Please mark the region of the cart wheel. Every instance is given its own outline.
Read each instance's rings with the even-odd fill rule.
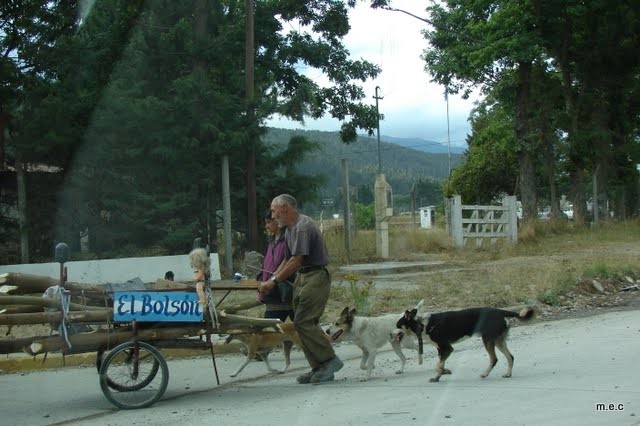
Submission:
[[[167,388],[169,375],[167,363],[161,353],[151,345],[143,342],[126,342],[117,346],[105,357],[100,369],[100,384],[105,397],[116,406],[123,409],[131,409],[148,407],[160,399]]]
[[[129,381],[123,382],[114,381],[109,377],[107,377],[107,385],[113,389],[122,392],[139,390],[147,386],[155,377],[158,371],[160,363],[151,352],[145,352],[147,351],[138,354],[141,363],[144,363],[147,358],[152,358],[153,363],[146,376],[146,378],[139,378],[133,383]],[[134,352],[133,345],[127,349],[124,349],[120,357],[124,363],[131,363],[133,358]],[[96,366],[99,374],[101,371],[101,367],[103,363],[103,359],[104,351],[98,351],[96,361]],[[137,375],[141,375],[140,371]]]

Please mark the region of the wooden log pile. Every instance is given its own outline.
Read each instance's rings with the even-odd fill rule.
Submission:
[[[48,289],[58,285],[58,280],[48,277],[18,273],[0,274],[0,326],[8,326],[7,338],[0,338],[0,354],[18,353],[23,352],[33,355],[56,351],[68,353],[92,352],[112,348],[116,345],[136,338],[142,341],[176,341],[186,338],[201,337],[212,334],[271,332],[280,332],[278,326],[279,320],[247,317],[233,314],[238,310],[238,306],[230,307],[230,313],[225,312],[223,307],[218,309],[218,325],[213,328],[206,312],[206,320],[202,323],[139,323],[135,330],[131,324],[113,324],[113,295],[102,286],[68,282],[63,287],[72,294],[67,313],[63,315],[60,301],[54,298],[41,297]],[[90,332],[74,333],[71,326],[67,330],[67,340],[58,334],[52,335],[21,337],[17,338],[9,336],[12,327],[21,325],[50,324],[54,330],[64,318],[69,325],[91,325]],[[148,291],[195,291],[193,284],[162,280],[144,285]],[[255,283],[245,283],[236,288],[255,289]],[[220,289],[228,290],[234,286],[221,284]]]

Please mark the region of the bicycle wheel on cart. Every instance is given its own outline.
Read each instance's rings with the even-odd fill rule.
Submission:
[[[125,342],[115,347],[103,360],[100,367],[100,384],[105,397],[116,406],[123,409],[131,409],[148,407],[160,399],[167,388],[169,375],[167,363],[161,353],[150,344],[142,342]]]
[[[124,392],[125,391],[133,391],[141,389],[147,386],[155,377],[158,371],[160,364],[156,357],[149,352],[142,353],[143,360],[150,357],[153,361],[152,365],[148,370],[147,377],[139,379],[133,383],[121,380],[117,382],[108,377],[106,380],[108,386],[115,390]],[[132,361],[134,354],[134,348],[132,345],[129,349],[125,349],[121,355],[125,363],[129,363]],[[104,357],[104,351],[98,351],[96,361],[97,372],[100,373]]]

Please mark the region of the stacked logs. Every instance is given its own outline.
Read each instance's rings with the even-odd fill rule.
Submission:
[[[0,354],[24,352],[33,355],[62,350],[66,353],[79,353],[110,349],[120,343],[136,338],[143,341],[175,341],[186,338],[214,334],[225,334],[230,331],[237,332],[279,332],[277,324],[281,321],[235,315],[219,309],[218,316],[219,324],[215,329],[208,325],[209,321],[201,323],[161,323],[157,324],[139,323],[135,331],[131,324],[111,324],[113,316],[113,295],[102,286],[70,282],[66,282],[64,288],[71,293],[71,302],[68,306],[68,313],[64,316],[68,324],[98,325],[90,332],[68,333],[67,342],[59,335],[38,336],[0,339]],[[58,285],[58,280],[48,277],[19,273],[0,273],[0,326],[8,326],[10,331],[13,326],[36,324],[59,324],[63,317],[60,300],[41,297],[46,290]],[[193,285],[165,280],[159,280],[145,285],[147,291],[195,291]],[[230,307],[230,312],[235,312],[239,307]]]

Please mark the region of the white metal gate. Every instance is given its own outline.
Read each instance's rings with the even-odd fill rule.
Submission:
[[[485,240],[489,240],[491,245],[495,244],[498,238],[504,238],[513,244],[517,243],[517,204],[515,196],[504,196],[502,205],[492,206],[470,205],[462,205],[460,195],[447,199],[446,207],[447,225],[449,233],[452,238],[455,247],[464,247],[469,239],[475,239],[476,248],[482,247]]]

